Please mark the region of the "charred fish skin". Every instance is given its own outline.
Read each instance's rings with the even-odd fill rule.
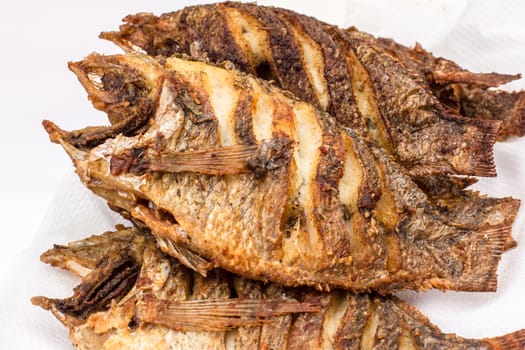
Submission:
[[[412,78],[410,73],[401,62],[363,39],[353,31],[346,31],[345,37],[352,47],[371,78],[377,98],[377,102],[390,136],[395,146],[395,153],[401,163],[408,167],[413,175],[454,174],[462,173],[455,170],[463,167],[465,175],[495,176],[495,172],[491,149],[494,143],[500,123],[496,121],[469,119],[447,113],[436,98],[418,81]],[[438,135],[448,135],[451,142],[446,145],[437,139]]]
[[[138,47],[153,55],[177,52],[216,62],[230,60],[242,70],[277,82],[280,86],[293,92],[304,100],[332,113],[340,122],[357,130],[364,137],[370,136],[372,141],[391,151],[415,175],[441,174],[445,173],[488,176],[495,176],[491,150],[501,121],[480,120],[449,114],[422,81],[412,74],[403,61],[385,51],[384,45],[375,45],[368,37],[327,25],[314,19],[281,9],[267,8],[251,4],[221,3],[188,8],[158,17],[148,14],[142,14],[127,17],[119,32],[103,33],[102,37],[111,40],[128,49]],[[218,17],[215,25],[228,32],[222,45],[217,44],[221,39],[219,31],[206,32],[206,38],[199,35],[204,29],[188,29],[183,19],[192,18],[192,28],[203,28]],[[451,63],[430,66],[436,71],[447,71],[440,76],[447,77],[471,76]],[[444,145],[434,134],[453,136],[454,142]],[[166,42],[179,44],[169,46],[169,50],[161,48]],[[220,51],[225,42],[232,44],[227,50]],[[337,96],[348,96],[347,100],[339,101]],[[199,50],[192,50],[189,38]],[[288,59],[282,59],[282,52]]]
[[[399,289],[425,289],[494,290],[496,286],[496,267],[511,228],[494,225],[461,228],[450,224],[448,218],[436,214],[432,204],[401,167],[381,149],[368,145],[353,131],[339,127],[330,117],[305,103],[291,98],[273,86],[233,70],[173,57],[160,63],[145,55],[130,53],[108,58],[109,68],[112,73],[118,60],[129,69],[133,67],[151,92],[155,86],[160,95],[146,97],[156,102],[154,116],[137,135],[108,137],[107,132],[101,132],[97,147],[87,148],[70,136],[92,132],[93,128],[67,133],[47,121],[45,125],[53,140],[60,142],[72,159],[82,181],[94,192],[149,226],[155,235],[183,247],[176,256],[187,255],[187,266],[198,255],[223,268],[250,278],[268,280],[290,285],[314,285],[319,288],[335,286],[357,290],[375,289],[384,293]],[[99,73],[104,56],[92,55],[81,63],[72,63],[75,73],[92,77],[91,63]],[[88,88],[88,93],[110,95],[120,91],[103,85],[100,92]],[[447,253],[447,262],[437,257]]]
[[[344,291],[320,292],[306,288],[285,289],[276,285],[247,280],[221,271],[215,271],[205,278],[183,266],[175,260],[165,255],[155,246],[154,238],[143,229],[120,227],[118,231],[104,234],[51,249],[42,255],[53,261],[63,261],[57,265],[78,274],[78,269],[67,263],[73,259],[89,272],[90,277],[84,275],[78,291],[98,281],[92,276],[99,276],[100,285],[108,282],[102,278],[105,267],[101,264],[93,264],[85,259],[86,252],[93,251],[92,242],[97,241],[98,258],[113,266],[118,265],[119,253],[138,256],[140,271],[132,289],[117,302],[104,303],[100,300],[83,318],[67,310],[59,311],[60,300],[34,297],[32,303],[50,310],[69,330],[71,340],[77,349],[119,349],[123,347],[147,349],[185,349],[189,348],[230,349],[262,348],[283,349],[295,348],[356,349],[367,347],[382,349],[521,349],[525,340],[525,331],[521,330],[504,336],[479,340],[462,338],[453,334],[444,334],[416,309],[400,299],[392,296],[380,296],[373,294],[354,294]],[[223,315],[236,315],[242,322],[224,321],[224,317],[218,315],[217,310],[222,310]],[[275,311],[281,308],[285,314],[273,315],[269,308]],[[256,315],[265,318],[257,320]],[[242,326],[243,322],[252,326]],[[111,250],[115,247],[122,250]]]
[[[424,49],[417,43],[414,48],[406,47],[390,39],[384,38],[376,38],[353,29],[352,30],[376,45],[380,46],[402,61],[414,78],[424,83],[447,109],[451,110],[452,113],[472,118],[502,120],[502,124],[498,132],[498,141],[502,141],[512,136],[523,136],[525,132],[525,113],[524,109],[525,91],[513,92],[491,89],[521,77],[520,73],[515,75],[492,73],[473,73],[461,68],[455,63],[441,57],[436,57]]]
[[[521,78],[521,74],[481,73],[475,73],[462,68],[454,62],[442,57],[436,57],[431,53],[427,51],[418,43],[412,48],[400,44],[389,38],[376,38],[363,32],[359,32],[356,28],[349,28],[348,30],[354,32],[372,42],[376,45],[382,46],[396,56],[414,73],[418,75],[419,79],[426,80],[427,85],[442,86],[453,84],[465,84],[486,89],[499,86]]]
[[[464,84],[451,84],[439,89],[436,93],[443,104],[452,109],[468,117],[498,120],[502,120],[502,124],[498,133],[498,140],[503,141],[513,136],[522,137],[525,133],[525,91],[511,92],[500,90],[490,90]]]

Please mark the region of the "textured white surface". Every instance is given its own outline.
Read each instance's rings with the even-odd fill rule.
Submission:
[[[159,14],[201,1],[94,1],[79,3],[55,0],[43,1],[22,1],[0,3],[0,36],[3,48],[0,57],[0,100],[2,109],[3,127],[0,131],[2,158],[0,165],[1,196],[0,209],[3,227],[0,255],[0,348],[19,349],[71,349],[66,332],[50,314],[32,306],[28,299],[36,294],[60,297],[69,296],[76,280],[65,273],[41,264],[37,257],[54,243],[64,243],[112,228],[118,218],[109,211],[103,202],[82,187],[74,175],[69,161],[58,146],[50,144],[40,125],[41,118],[48,118],[67,129],[105,122],[104,116],[91,107],[80,85],[66,67],[66,61],[80,59],[92,51],[107,53],[119,52],[117,48],[96,38],[100,31],[115,29],[126,14],[147,11]],[[456,1],[434,0],[368,1],[364,0],[326,1],[321,2],[287,1],[260,1],[259,4],[272,4],[315,16],[327,22],[348,26],[352,25],[376,35],[391,37],[409,46],[417,41],[437,55],[453,59],[461,65],[474,71],[516,73],[525,73],[525,3],[518,1]],[[505,254],[499,269],[500,278],[498,293],[407,293],[403,294],[445,331],[469,337],[493,336],[525,327],[525,236],[525,216],[522,208],[514,227],[514,235],[520,243],[519,247]],[[497,145],[495,155],[499,177],[482,181],[475,187],[493,196],[513,196],[525,200],[525,139],[515,139]],[[508,85],[512,89],[524,88],[525,82],[519,81]]]

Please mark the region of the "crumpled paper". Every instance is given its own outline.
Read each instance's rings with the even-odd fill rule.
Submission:
[[[316,9],[323,20],[333,18],[344,26],[354,25],[360,29],[381,36],[391,37],[409,46],[417,41],[437,55],[452,59],[462,66],[474,71],[512,73],[525,72],[525,27],[523,23],[525,5],[518,1],[495,2],[491,1],[425,1],[421,0],[381,1],[348,0],[338,3],[338,13],[327,12],[328,2],[310,4],[302,11],[300,3],[291,1],[264,1],[260,3],[285,7],[316,16]],[[39,263],[38,256],[55,243],[62,244],[112,229],[116,223],[124,222],[119,216],[109,210],[104,201],[96,197],[82,186],[72,171],[59,187],[35,241],[30,248],[11,263],[9,275],[2,282],[0,293],[0,335],[3,349],[72,349],[66,330],[50,313],[31,305],[30,298],[35,295],[44,295],[52,297],[65,297],[72,294],[72,287],[79,281],[68,273]],[[503,255],[499,270],[499,287],[496,293],[472,293],[431,291],[424,293],[402,292],[400,296],[414,305],[445,332],[453,332],[465,337],[481,338],[499,335],[525,327],[525,232],[525,208],[522,208],[516,220],[513,232],[519,246]],[[495,154],[498,177],[481,180],[474,188],[492,196],[511,196],[525,200],[525,138],[510,140],[496,145]],[[525,88],[525,83],[521,81],[508,85],[511,89]],[[173,9],[182,7],[187,3],[183,1],[173,5]],[[107,25],[114,28],[118,23]]]

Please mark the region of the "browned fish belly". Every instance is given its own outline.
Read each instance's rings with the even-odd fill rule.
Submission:
[[[96,107],[107,112],[114,124],[110,127],[92,127],[72,132],[64,132],[50,122],[44,123],[53,140],[62,144],[72,159],[83,182],[97,194],[107,199],[112,206],[147,224],[163,244],[164,250],[181,259],[187,265],[203,273],[210,268],[210,263],[248,278],[269,280],[290,286],[311,285],[320,288],[340,287],[361,291],[374,290],[384,293],[401,289],[495,290],[496,286],[496,268],[504,247],[514,244],[509,231],[519,202],[508,198],[495,203],[478,199],[460,191],[451,199],[430,200],[395,161],[379,148],[365,142],[353,131],[338,124],[328,115],[264,82],[236,71],[175,57],[159,60],[137,53],[104,57],[95,54],[69,66],[78,76]],[[480,208],[505,215],[506,219],[469,215]],[[462,212],[454,204],[454,199],[468,197],[471,204]]]
[[[118,231],[95,236],[63,246],[56,246],[42,255],[42,261],[67,269],[82,277],[82,281],[71,298],[61,299],[33,298],[33,303],[50,310],[68,328],[71,340],[78,349],[231,349],[408,349],[522,349],[525,339],[525,331],[521,330],[501,337],[479,340],[462,338],[453,334],[444,334],[417,310],[396,297],[383,297],[372,294],[354,294],[342,291],[318,292],[307,288],[285,289],[273,284],[266,284],[237,277],[215,269],[206,278],[188,269],[156,248],[153,239],[145,229],[119,227]]]
[[[520,77],[493,73],[477,74],[466,71],[449,60],[436,58],[421,49],[411,50],[384,39],[379,40],[355,30],[343,30],[288,10],[236,3],[219,4],[196,6],[158,16],[142,14],[127,17],[119,32],[103,33],[102,37],[113,41],[127,49],[141,49],[152,55],[170,56],[175,53],[182,53],[213,62],[231,61],[239,69],[276,82],[302,99],[333,115],[336,119],[397,157],[398,161],[414,175],[442,174],[446,173],[491,176],[495,175],[492,157],[492,146],[503,118],[505,126],[502,136],[523,133],[523,103],[515,101],[514,95],[499,92],[498,99],[487,89]],[[482,118],[469,118],[479,115],[468,109],[449,108],[438,99],[441,89],[456,84],[471,84],[484,90],[476,100],[461,96],[458,103],[465,105],[473,101],[478,110],[484,111]]]

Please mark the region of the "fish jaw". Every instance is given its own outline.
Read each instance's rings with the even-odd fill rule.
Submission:
[[[106,56],[94,53],[81,61],[68,63],[69,68],[77,77],[82,85],[88,93],[88,97],[93,104],[95,108],[107,113],[111,123],[115,124],[127,118],[131,115],[135,117],[149,109],[148,105],[152,104],[158,96],[162,82],[160,65],[157,61],[143,57],[138,53],[123,55]]]

